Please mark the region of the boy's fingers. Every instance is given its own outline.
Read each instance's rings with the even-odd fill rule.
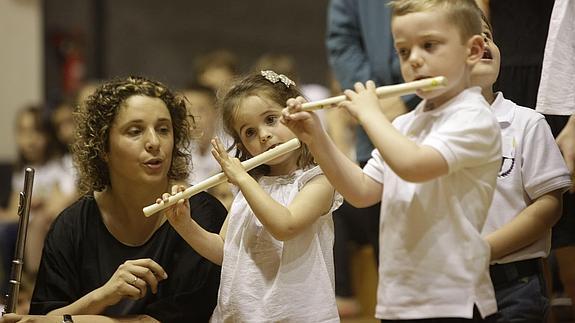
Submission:
[[[376,88],[375,84],[372,80],[368,80],[366,83],[366,89],[371,90],[375,90]]]
[[[354,85],[354,89],[357,91],[361,91],[365,90],[365,86],[360,82],[356,82]]]

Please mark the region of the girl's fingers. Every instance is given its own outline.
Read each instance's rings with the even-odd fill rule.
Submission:
[[[219,151],[223,153],[221,154],[225,154],[226,158],[228,156],[227,152],[220,139],[216,137],[216,143]]]
[[[303,104],[303,103],[307,102],[305,98],[301,96],[297,96],[299,97],[296,97],[296,101],[297,100],[299,104]]]
[[[353,100],[357,95],[358,94],[354,91],[349,89],[346,89],[344,92],[344,93],[348,100]]]

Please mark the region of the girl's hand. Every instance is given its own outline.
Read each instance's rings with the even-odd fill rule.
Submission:
[[[163,210],[164,214],[172,226],[176,231],[189,225],[191,221],[193,221],[190,217],[190,205],[188,199],[181,199],[175,204]],[[155,201],[159,204],[161,202],[167,203],[170,197],[171,196],[176,194],[185,190],[185,187],[182,185],[173,185],[171,189],[173,194],[165,193],[162,195],[162,199],[158,199]]]
[[[349,99],[338,104],[338,107],[344,108],[357,120],[362,124],[362,120],[367,120],[375,113],[381,114],[381,110],[379,100],[375,91],[376,87],[374,81],[367,81],[365,86],[361,83],[355,83],[354,87],[355,91],[349,89],[344,91],[344,95]]]
[[[302,96],[295,98],[290,98],[286,103],[286,107],[282,111],[282,118],[280,121],[285,125],[303,142],[309,145],[313,142],[314,138],[322,132],[321,122],[316,114],[312,112],[301,111],[302,104],[306,102],[306,101]]]
[[[216,137],[211,141],[213,149],[211,150],[212,154],[218,163],[219,163],[229,182],[234,185],[239,186],[239,181],[243,178],[250,177],[242,165],[238,158],[230,157],[220,140]]]
[[[117,303],[122,299],[127,298],[136,300],[145,296],[149,286],[153,294],[157,293],[158,283],[167,278],[167,274],[161,266],[151,259],[137,259],[135,260],[129,260],[120,265],[116,271],[105,285],[96,290],[99,299],[109,306]]]

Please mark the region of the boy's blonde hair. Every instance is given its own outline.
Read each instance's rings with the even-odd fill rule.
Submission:
[[[448,20],[459,29],[462,42],[466,41],[473,36],[482,34],[481,11],[474,0],[392,0],[389,4],[392,10],[392,18],[412,13],[429,11],[442,9],[446,11]]]

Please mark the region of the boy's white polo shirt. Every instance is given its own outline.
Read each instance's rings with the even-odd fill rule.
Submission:
[[[484,317],[497,311],[493,288],[488,274],[490,248],[480,235],[491,201],[501,160],[500,133],[497,122],[477,87],[464,91],[441,107],[431,111],[423,111],[424,101],[413,111],[396,119],[393,124],[402,133],[418,144],[430,146],[438,151],[448,163],[449,173],[436,179],[421,183],[407,182],[397,176],[384,162],[379,152],[375,149],[363,172],[383,185],[383,190],[380,226],[380,252],[378,298],[376,317],[382,319],[418,319],[438,317],[451,317],[472,318],[474,303]]]
[[[493,232],[513,219],[536,199],[552,191],[559,189],[567,190],[571,184],[569,171],[556,144],[549,126],[543,116],[531,109],[519,106],[513,102],[504,98],[503,93],[496,93],[496,98],[491,107],[500,125],[502,137],[502,148],[503,162],[497,178],[497,185],[486,223],[482,231],[483,236]],[[543,238],[524,248],[494,262],[495,263],[504,263],[547,256],[550,249],[551,232],[549,231]]]

